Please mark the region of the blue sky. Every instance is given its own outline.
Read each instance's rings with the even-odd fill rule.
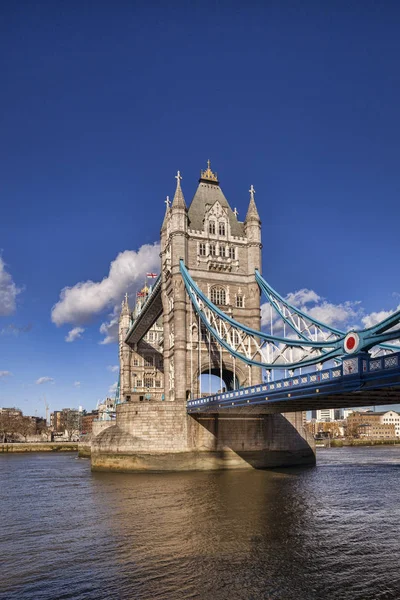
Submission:
[[[52,410],[66,406],[94,407],[116,380],[117,345],[111,342],[116,309],[126,288],[133,295],[147,267],[156,269],[158,239],[166,194],[173,195],[176,169],[183,173],[182,187],[188,203],[195,190],[200,169],[210,157],[229,202],[245,217],[250,183],[255,185],[257,203],[263,223],[264,276],[283,295],[310,289],[320,298],[307,306],[345,326],[368,319],[370,313],[395,309],[399,303],[400,285],[398,276],[399,236],[400,77],[398,68],[400,8],[397,2],[357,2],[173,2],[57,3],[3,2],[0,11],[0,155],[0,406],[18,405],[27,413],[44,412],[44,395]],[[75,341],[64,340],[75,329]],[[63,288],[73,290],[60,298]]]

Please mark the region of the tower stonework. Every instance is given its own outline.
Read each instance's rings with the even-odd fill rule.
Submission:
[[[97,469],[128,470],[183,470],[268,467],[315,463],[313,441],[305,432],[302,413],[279,415],[233,411],[225,415],[216,414],[188,415],[186,411],[187,399],[212,392],[202,388],[202,373],[220,377],[220,386],[230,389],[262,383],[261,368],[247,366],[216,345],[199,323],[187,294],[180,270],[180,260],[184,262],[195,282],[213,303],[236,320],[256,330],[260,330],[260,291],[255,278],[255,269],[261,270],[261,222],[254,199],[255,190],[251,185],[248,211],[243,222],[239,220],[237,211],[231,208],[208,161],[208,168],[201,172],[198,186],[192,201],[187,208],[181,185],[181,177],[178,171],[175,194],[171,206],[167,197],[165,215],[161,230],[162,347],[156,349],[162,357],[163,384],[147,403],[132,386],[132,379],[135,375],[134,357],[136,352],[124,341],[130,320],[129,308],[123,305],[120,321],[120,380],[122,404],[118,405],[116,424],[96,436],[92,444],[92,468]]]

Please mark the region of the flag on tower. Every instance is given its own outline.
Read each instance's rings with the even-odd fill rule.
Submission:
[[[146,276],[147,278],[151,278],[153,279],[157,277],[157,274],[155,273],[147,273]]]

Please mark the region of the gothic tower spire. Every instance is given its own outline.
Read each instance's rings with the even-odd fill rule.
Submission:
[[[168,195],[165,200],[166,208],[164,219],[162,224],[161,231],[163,231],[166,229],[168,220],[170,216],[170,205],[171,203],[169,197]]]
[[[260,223],[262,223],[261,222],[254,198],[255,190],[253,186],[252,184],[249,191],[250,193],[250,200],[248,209],[245,221],[246,224],[250,221],[256,221]]]
[[[181,188],[180,181],[182,178],[180,172],[181,171],[178,171],[176,176],[175,177],[177,180],[177,185],[174,197],[172,204],[172,209],[177,208],[181,208],[186,209],[186,205],[182,190]]]

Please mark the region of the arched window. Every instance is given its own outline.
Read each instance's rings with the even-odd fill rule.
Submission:
[[[219,225],[219,235],[221,236],[225,236],[225,224],[224,222],[220,222]]]
[[[215,234],[216,232],[216,226],[215,221],[210,221],[209,224],[209,233],[211,234]]]
[[[239,308],[243,308],[244,304],[243,297],[242,295],[237,295],[236,298],[236,307]]]
[[[217,305],[226,305],[226,292],[224,288],[215,287],[211,289],[211,302]]]

